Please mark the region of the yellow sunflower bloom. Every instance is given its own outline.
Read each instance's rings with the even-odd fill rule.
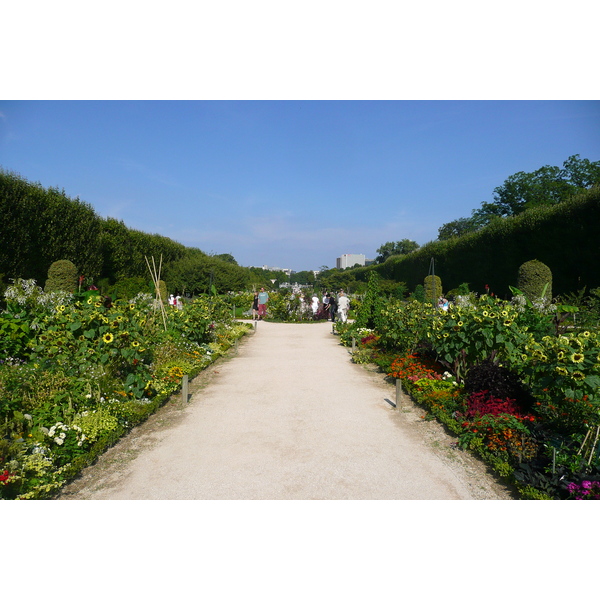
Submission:
[[[114,336],[110,333],[105,333],[107,334],[104,334],[103,338],[102,338],[105,343],[110,343],[114,340]]]

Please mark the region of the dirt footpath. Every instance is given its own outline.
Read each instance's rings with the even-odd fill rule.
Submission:
[[[493,478],[479,461],[454,447],[455,439],[446,435],[437,423],[422,420],[423,412],[410,401],[395,409],[395,388],[384,381],[383,375],[351,362],[349,353],[332,333],[331,323],[309,324],[280,324],[260,322],[255,332],[242,341],[236,355],[215,364],[193,382],[194,393],[187,405],[177,396],[146,423],[138,427],[65,489],[59,499],[260,499],[265,500],[308,499],[511,499],[511,494]]]

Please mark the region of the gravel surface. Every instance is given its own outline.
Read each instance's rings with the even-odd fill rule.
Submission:
[[[59,499],[213,499],[217,500],[402,499],[512,499],[511,492],[496,480],[479,460],[455,447],[455,438],[448,436],[437,422],[423,420],[424,412],[405,396],[398,410],[395,406],[395,390],[375,368],[353,364],[348,350],[340,345],[330,323],[286,324],[259,322],[255,333],[249,334],[229,357],[216,362],[191,383],[192,397],[187,405],[178,394],[158,412],[113,447],[75,481],[63,489]]]

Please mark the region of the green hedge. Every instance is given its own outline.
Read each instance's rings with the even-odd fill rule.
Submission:
[[[431,259],[435,258],[435,271],[442,279],[445,289],[453,289],[466,282],[474,292],[484,292],[487,284],[491,292],[502,297],[510,296],[509,286],[516,286],[519,266],[532,259],[540,260],[551,269],[553,276],[553,294],[558,295],[576,291],[584,287],[592,288],[600,286],[600,243],[600,187],[596,187],[556,206],[531,209],[518,216],[499,220],[479,231],[445,241],[430,242],[417,251],[405,256],[393,256],[384,263],[371,268],[385,278],[404,282],[412,289],[422,283],[429,270]]]

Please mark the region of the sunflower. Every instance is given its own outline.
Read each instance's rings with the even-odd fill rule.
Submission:
[[[487,311],[483,311],[482,314],[484,317],[488,317],[488,313]]]
[[[563,351],[559,351],[557,354],[557,359],[559,360],[563,360],[565,357],[565,352]]]
[[[584,331],[581,335],[585,338],[589,338],[590,336],[590,332],[588,331]]]
[[[104,334],[103,338],[102,338],[105,343],[110,343],[113,341],[114,337],[111,333],[107,333],[105,334]]]
[[[57,308],[58,311],[60,312],[64,312],[66,307],[63,305],[59,305]]]
[[[584,355],[580,353],[573,353],[571,356],[571,361],[575,363],[580,363],[584,361]]]
[[[581,381],[585,379],[585,375],[580,371],[576,371],[571,374],[572,379],[573,379],[577,381]]]
[[[557,373],[564,376],[568,375],[568,370],[563,367],[559,366],[555,369]]]
[[[140,345],[138,341],[133,341],[132,343],[132,347],[138,347]]]
[[[508,311],[504,310],[500,312],[503,317],[508,317]]]
[[[509,319],[505,319],[503,323],[506,327],[510,326],[512,323],[513,322]]]

